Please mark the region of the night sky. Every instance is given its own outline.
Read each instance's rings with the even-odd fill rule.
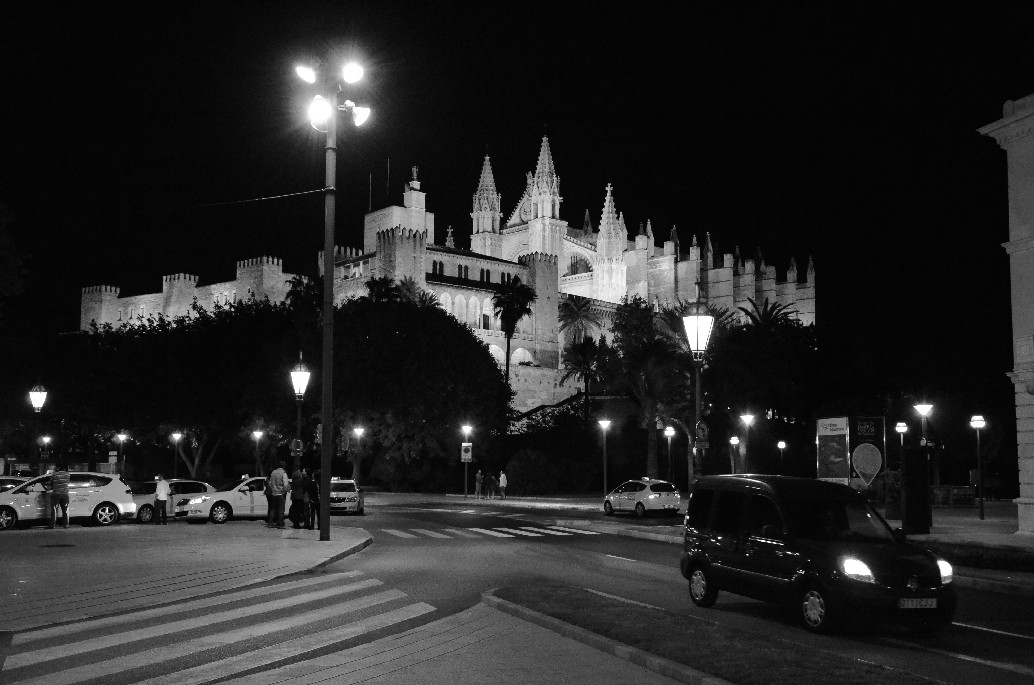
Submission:
[[[0,200],[14,216],[9,231],[28,260],[27,295],[7,304],[3,325],[7,334],[77,329],[80,287],[115,284],[126,294],[157,291],[163,274],[189,271],[206,283],[234,278],[235,261],[267,254],[282,257],[288,271],[312,273],[322,241],[322,197],[317,193],[276,200],[246,201],[319,189],[323,183],[323,139],[305,120],[312,91],[292,73],[295,63],[315,55],[335,64],[352,55],[366,66],[366,79],[347,96],[374,109],[368,125],[343,132],[340,142],[338,244],[358,247],[364,211],[401,202],[402,185],[417,164],[441,243],[452,224],[458,247],[469,247],[471,202],[485,153],[490,154],[507,218],[534,167],[542,134],[548,134],[563,193],[562,218],[580,228],[586,209],[597,226],[608,182],[632,234],[649,218],[659,242],[676,226],[683,245],[709,231],[717,251],[761,252],[782,276],[791,255],[801,270],[811,254],[817,267],[817,320],[825,345],[841,349],[854,368],[919,393],[951,390],[1010,403],[1010,350],[1005,153],[975,129],[1000,118],[1002,102],[1034,92],[1034,58],[1028,35],[1034,16],[1030,3],[620,3],[614,8],[568,3],[468,3],[224,2],[48,3],[6,2],[0,32],[3,137]]]

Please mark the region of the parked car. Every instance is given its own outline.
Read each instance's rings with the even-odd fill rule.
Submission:
[[[650,512],[658,512],[670,515],[677,515],[681,502],[681,494],[673,484],[667,481],[645,478],[627,481],[616,488],[605,497],[603,506],[605,515],[611,515],[616,512],[633,512],[640,518]]]
[[[330,513],[347,513],[351,512],[361,515],[365,515],[365,499],[361,488],[357,485],[356,481],[337,478],[332,478],[331,482],[329,499]]]
[[[109,526],[124,518],[135,516],[136,508],[129,486],[118,475],[88,472],[69,472],[69,518],[88,518],[94,523],[101,526]],[[12,528],[20,521],[45,521],[50,519],[49,494],[50,475],[44,475],[26,481],[10,490],[0,493],[0,530]]]
[[[0,476],[0,492],[5,492],[29,480],[27,477],[7,476]]]
[[[811,632],[830,632],[840,620],[867,617],[903,623],[927,630],[950,624],[957,606],[951,564],[905,541],[901,532],[892,530],[863,494],[845,485],[811,479],[760,475],[729,475],[699,478],[694,485],[685,520],[684,550],[681,559],[681,573],[689,581],[689,596],[697,606],[710,607],[722,590],[753,598],[780,603],[791,609]]]
[[[133,495],[133,499],[137,506],[136,520],[140,523],[152,523],[155,511],[154,504],[154,497],[157,481],[134,482],[130,484]],[[170,487],[170,495],[167,505],[167,513],[170,517],[174,517],[174,510],[177,502],[182,496],[215,491],[215,487],[204,481],[185,479],[168,479]]]
[[[233,518],[265,518],[268,512],[268,504],[264,493],[265,477],[247,477],[216,488],[212,491],[175,498],[174,517],[197,521],[208,521],[221,524]]]

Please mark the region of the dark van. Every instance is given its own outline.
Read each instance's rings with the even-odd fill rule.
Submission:
[[[699,478],[695,483],[688,503],[681,571],[688,580],[690,598],[700,607],[712,606],[720,590],[785,605],[803,620],[805,627],[812,632],[829,632],[838,621],[852,617],[871,617],[930,630],[951,623],[957,604],[950,563],[904,541],[902,534],[892,530],[863,494],[847,486],[818,480],[764,475],[730,475]]]

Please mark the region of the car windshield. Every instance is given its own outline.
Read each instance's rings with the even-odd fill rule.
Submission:
[[[356,492],[356,486],[354,482],[331,482],[331,492]]]
[[[133,482],[130,486],[133,495],[153,495],[155,492],[157,483],[153,481],[147,482]]]
[[[893,542],[894,538],[892,532],[885,522],[873,508],[864,502],[827,499],[798,499],[785,502],[785,508],[794,531],[802,538],[821,542],[846,540],[868,542]]]

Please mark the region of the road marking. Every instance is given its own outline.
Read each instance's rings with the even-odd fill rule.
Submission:
[[[662,608],[649,604],[603,592],[589,588],[582,588],[591,593],[630,604],[644,607],[663,611]]]
[[[217,633],[171,645],[164,645],[129,655],[47,674],[33,679],[18,681],[24,685],[70,685],[128,670],[183,658],[245,640],[312,624],[321,620],[328,620],[343,614],[407,596],[399,590],[389,590],[374,595],[324,607],[319,610],[294,614],[274,614],[274,620],[229,631]],[[127,635],[151,631],[141,630]]]
[[[548,535],[559,536],[571,536],[574,534],[553,530],[546,528],[537,528],[526,526],[521,527],[522,530],[527,530],[539,533],[544,533]]]
[[[582,534],[589,535],[596,535],[600,534],[599,532],[587,530],[580,529],[576,529],[555,525],[551,526],[547,526],[547,528],[572,533]]]
[[[519,535],[531,537],[542,537],[544,534],[531,532],[523,530],[501,527],[499,527],[494,529],[496,530],[508,533],[513,533]]]
[[[424,529],[409,529],[415,532],[420,533],[429,537],[443,539],[450,539],[448,535],[445,535],[432,530]]]
[[[176,632],[187,631],[219,623],[286,609],[293,609],[305,603],[328,599],[336,595],[348,593],[381,585],[382,581],[370,579],[326,590],[306,593],[282,599],[214,613],[205,616],[151,625],[133,631],[106,634],[99,637],[29,652],[17,653],[8,656],[4,668],[13,669],[97,650],[119,647],[131,642],[166,636]]]
[[[383,532],[402,538],[416,538],[417,536],[398,530],[390,529],[379,529]]]
[[[883,641],[912,648],[917,648],[931,653],[954,658],[1024,675],[1029,677],[1034,676],[1034,669],[1015,664],[991,661],[968,655],[956,653],[924,646],[919,644],[892,638],[883,638]]]
[[[479,538],[480,536],[462,529],[441,529],[445,532],[462,537],[469,538]]]
[[[609,554],[605,554],[604,556],[605,556],[616,559],[629,562],[634,562],[634,560],[632,559],[618,556]]]
[[[1027,640],[1034,640],[1034,636],[1020,634],[974,625],[954,622],[953,625],[964,627],[969,629],[987,632],[1000,635]]]
[[[504,533],[498,532],[494,530],[485,529],[481,528],[470,528],[469,530],[485,534],[491,536],[505,538],[512,538],[515,536]]]
[[[63,625],[36,631],[16,634],[12,641],[12,647],[51,638],[82,633],[86,631],[155,618],[166,620],[170,616],[198,609],[208,608],[257,597],[266,597],[274,593],[295,590],[310,586],[332,583],[342,579],[363,575],[363,571],[351,571],[331,576],[322,576],[265,587],[259,587],[243,590],[232,594],[206,598],[177,604]]]

